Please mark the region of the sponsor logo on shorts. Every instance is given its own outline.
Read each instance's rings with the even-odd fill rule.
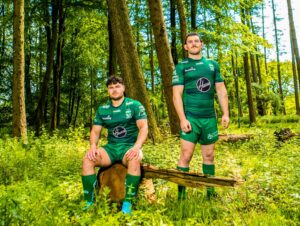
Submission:
[[[118,126],[114,128],[113,131],[113,136],[117,138],[122,138],[126,136],[127,132],[127,131],[124,127],[120,126]]]
[[[214,139],[213,138],[218,136],[218,131],[216,131],[207,135],[207,139],[212,140],[210,139]]]
[[[196,84],[197,89],[201,92],[207,92],[209,91],[211,87],[211,83],[210,83],[209,79],[208,79],[204,77],[203,77],[199,79]]]

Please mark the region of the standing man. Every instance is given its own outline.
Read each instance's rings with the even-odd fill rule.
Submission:
[[[173,87],[173,100],[175,108],[180,120],[180,124],[181,152],[177,168],[179,170],[189,172],[189,164],[192,158],[194,151],[197,142],[201,144],[201,148],[203,161],[202,169],[204,174],[215,175],[214,154],[214,144],[218,139],[217,121],[214,106],[214,94],[216,89],[219,102],[223,113],[221,122],[223,127],[227,128],[229,124],[229,116],[227,91],[220,73],[220,69],[218,63],[212,60],[207,59],[201,55],[201,51],[204,45],[198,33],[190,33],[186,36],[184,48],[188,53],[188,57],[176,66],[172,79]],[[186,198],[185,187],[178,185],[178,200]],[[211,198],[215,193],[214,187],[207,187],[207,197]]]
[[[138,101],[128,98],[124,96],[125,88],[122,78],[114,76],[110,76],[106,83],[110,100],[104,105],[99,107],[96,114],[90,136],[90,148],[83,159],[82,172],[82,180],[84,192],[84,197],[86,201],[85,209],[88,209],[94,203],[94,191],[97,179],[95,172],[95,166],[107,167],[120,160],[128,168],[125,182],[126,188],[126,193],[122,208],[122,212],[129,215],[132,211],[132,199],[135,197],[140,179],[141,172],[140,169],[140,164],[142,157],[142,153],[141,148],[147,137],[148,131],[147,117],[145,109]],[[108,131],[107,144],[99,148],[97,146],[100,136],[101,131],[104,126]]]

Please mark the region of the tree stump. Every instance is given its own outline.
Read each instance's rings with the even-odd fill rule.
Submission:
[[[101,168],[98,173],[98,177],[99,193],[103,192],[104,187],[108,187],[110,190],[109,197],[110,201],[115,202],[120,202],[124,199],[125,195],[125,181],[127,170],[125,166],[120,163],[117,163],[107,168]],[[156,201],[155,200],[155,192],[153,183],[152,179],[144,178],[142,176],[141,182],[139,186],[139,189],[138,194],[143,196],[150,202]]]

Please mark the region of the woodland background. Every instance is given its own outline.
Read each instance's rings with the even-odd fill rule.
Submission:
[[[300,62],[298,42],[294,22],[299,20],[299,15],[293,13],[294,1],[272,0],[221,0],[217,1],[207,0],[106,0],[0,0],[0,7],[0,177],[0,225],[7,225],[156,225],[298,225],[300,221],[299,154],[299,139],[294,137],[284,142],[276,140],[273,133],[287,127],[299,134],[300,111],[299,102]],[[204,56],[218,61],[228,91],[231,122],[230,128],[220,133],[247,133],[255,135],[253,139],[234,143],[220,142],[216,146],[217,175],[244,179],[244,184],[236,188],[217,188],[220,198],[209,203],[205,198],[204,189],[189,189],[189,199],[181,204],[176,201],[177,185],[160,180],[154,180],[157,198],[155,203],[149,204],[141,195],[137,202],[135,213],[131,218],[119,213],[116,205],[110,205],[105,195],[98,198],[95,206],[88,214],[82,211],[82,189],[80,179],[81,158],[88,148],[89,131],[97,107],[107,101],[105,82],[109,75],[115,74],[123,76],[127,88],[126,95],[143,102],[149,116],[150,135],[144,148],[145,162],[165,168],[175,168],[179,152],[179,141],[177,136],[179,125],[172,101],[171,77],[175,64],[187,56],[182,47],[184,36],[191,31],[199,31],[205,43]],[[281,19],[278,13],[284,9],[283,4],[289,6],[284,14],[289,21],[290,42],[282,42],[282,32],[277,26]],[[200,173],[201,154],[196,152],[190,168]],[[273,26],[274,43],[266,39],[266,30]],[[272,25],[264,23],[267,16],[273,18]],[[291,49],[288,60],[285,51],[286,47]],[[220,107],[216,105],[217,115],[221,115]],[[270,56],[270,52],[275,53],[275,60]],[[265,15],[266,10],[273,15]]]

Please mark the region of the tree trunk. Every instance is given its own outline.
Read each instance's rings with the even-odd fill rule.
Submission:
[[[116,46],[116,50],[118,55],[117,59],[125,81],[126,89],[126,93],[128,96],[138,100],[144,105],[148,114],[149,129],[150,133],[149,134],[153,140],[153,141],[162,139],[156,123],[153,111],[152,111],[149,99],[146,88],[145,82],[142,71],[138,56],[137,48],[135,46],[131,28],[127,6],[125,0],[107,0],[108,9],[111,20],[114,42]]]
[[[254,107],[252,93],[251,86],[251,82],[249,70],[248,54],[246,51],[243,55],[244,66],[244,70],[246,83],[247,92],[248,102],[249,115],[250,123],[255,123],[256,121],[256,119]]]
[[[296,68],[295,59],[295,55],[293,49],[292,43],[291,41],[291,46],[292,62],[293,79],[294,83],[294,90],[295,100],[296,114],[299,115],[300,115],[300,110],[299,97],[299,93],[298,84]]]
[[[63,68],[62,69],[63,48],[63,43],[64,41],[62,36],[64,24],[62,0],[59,0],[58,11],[59,9],[59,23],[58,40],[56,54],[56,60],[53,71],[53,89],[52,106],[52,110],[50,127],[50,131],[57,129],[58,123],[58,113],[60,94],[60,84],[62,72]]]
[[[235,95],[237,103],[238,111],[238,123],[240,127],[240,119],[242,116],[242,111],[240,98],[239,87],[238,74],[235,72],[237,72],[236,67],[237,66],[234,61],[234,57],[232,54],[231,58],[232,62],[232,69],[234,78],[235,90]]]
[[[175,0],[170,0],[170,12],[171,30],[171,52],[174,64],[177,64],[178,62],[177,52],[176,45],[176,13],[175,15],[176,9]]]
[[[174,68],[174,63],[173,63],[168,41],[167,33],[162,10],[161,1],[159,0],[148,0],[151,20],[155,41],[157,55],[160,68],[164,90],[165,99],[167,104],[168,113],[171,129],[171,134],[178,134],[179,130],[179,120],[174,107],[172,99],[173,99],[172,84],[172,75]]]
[[[262,27],[263,39],[265,39],[265,29],[264,14],[264,8],[265,6],[263,1],[262,4]],[[267,60],[267,53],[265,45],[263,48],[264,48],[264,63],[266,76],[268,75],[268,71]]]
[[[277,60],[277,73],[278,79],[279,91],[281,102],[281,108],[280,110],[285,116],[286,114],[284,103],[284,99],[282,86],[281,75],[280,61],[279,52],[279,43],[278,39],[277,26],[275,10],[274,0],[272,0],[272,1],[273,19],[275,35],[276,54]]]
[[[13,37],[13,85],[12,96],[13,114],[12,124],[13,136],[21,137],[24,143],[27,143],[27,130],[26,123],[25,100],[24,75],[24,0],[14,0],[14,6],[13,29],[14,30]]]
[[[108,26],[109,44],[109,53],[108,70],[108,76],[112,75],[116,75],[117,73],[117,59],[115,47],[113,40],[113,35],[111,25],[111,20],[109,14],[108,16]]]
[[[45,15],[45,19],[46,25],[45,27],[47,35],[47,42],[48,46],[47,53],[47,66],[45,76],[44,76],[41,90],[37,108],[36,111],[36,135],[40,135],[40,130],[42,125],[44,121],[43,116],[43,114],[45,110],[45,104],[47,96],[49,83],[51,75],[53,68],[54,55],[54,51],[56,47],[57,39],[57,25],[58,11],[58,7],[57,0],[53,0],[51,1],[52,13],[52,28],[50,31],[50,21],[49,16],[50,18],[47,1],[45,1],[45,7],[44,5]]]
[[[196,23],[197,7],[197,0],[191,0],[191,29],[192,31],[196,31],[197,28]]]
[[[28,122],[31,126],[34,115],[33,117],[34,112],[34,106],[32,98],[31,85],[30,67],[31,63],[31,48],[32,47],[30,47],[25,57],[25,95],[26,111],[29,117],[28,120]],[[31,38],[28,38],[30,44],[29,45],[31,46]]]
[[[293,14],[292,10],[291,1],[289,0],[287,0],[288,6],[289,25],[290,29],[290,35],[292,44],[292,48],[294,53],[294,57],[296,58],[297,67],[298,79],[299,89],[300,87],[300,58],[298,46],[296,35],[294,22],[293,18]]]
[[[187,33],[186,17],[185,15],[184,6],[182,0],[176,0],[178,13],[179,14],[180,26],[181,41],[182,45],[182,57],[183,59],[187,57],[187,54],[184,48],[185,40]]]
[[[76,127],[76,123],[79,110],[81,97],[78,93],[76,104],[76,111],[73,123],[74,129]]]
[[[152,29],[150,25],[148,27],[148,34],[149,38],[148,39],[150,43],[150,51],[149,58],[151,59],[149,59],[151,79],[151,90],[153,94],[155,91],[155,85],[154,68],[154,54],[153,45],[154,47],[153,38]]]

